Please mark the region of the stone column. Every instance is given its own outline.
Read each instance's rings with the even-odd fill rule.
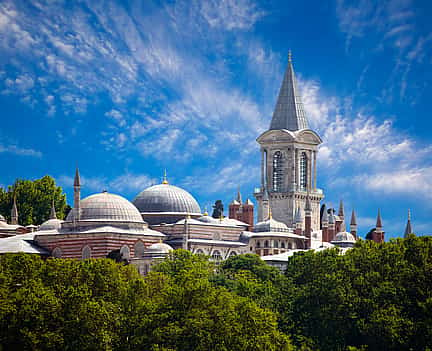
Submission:
[[[299,162],[299,149],[296,148],[295,151],[295,176],[297,188],[297,190],[300,185],[300,181]]]
[[[313,189],[316,190],[317,178],[317,152],[315,149],[313,152]]]
[[[307,154],[308,156],[307,173],[308,171],[307,182],[307,190],[310,191],[311,191],[313,185],[312,181],[313,177],[312,172],[312,151],[310,150],[309,149]]]
[[[261,148],[261,191],[263,191],[265,186],[265,175],[264,158],[264,150],[265,149]]]
[[[296,191],[296,154],[296,150],[294,146],[293,145],[292,152],[292,157],[291,174],[292,178],[291,182],[292,182],[291,188],[292,187],[291,191]]]

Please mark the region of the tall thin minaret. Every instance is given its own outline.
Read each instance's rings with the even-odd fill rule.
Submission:
[[[352,212],[350,224],[350,231],[353,236],[357,239],[357,226],[356,217],[354,209],[353,208]]]
[[[77,166],[74,181],[74,208],[75,214],[74,219],[77,221],[81,220],[80,219],[80,190],[81,186],[80,181],[80,176],[78,167]]]
[[[409,209],[408,210],[408,218],[404,234],[404,238],[406,238],[408,235],[413,233],[412,227],[411,224],[411,213]]]
[[[18,213],[16,201],[16,195],[14,195],[13,205],[11,211],[11,224],[14,225],[18,225]]]

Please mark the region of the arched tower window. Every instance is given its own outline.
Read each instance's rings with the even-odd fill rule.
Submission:
[[[221,260],[222,258],[221,253],[217,250],[215,250],[214,252],[213,250],[212,257],[215,260]]]
[[[90,259],[91,257],[91,250],[89,246],[87,244],[82,250],[82,259]]]
[[[307,156],[305,152],[304,151],[301,155],[300,162],[300,189],[302,189],[303,190],[307,188],[307,177],[308,161]]]
[[[273,191],[277,192],[282,190],[283,177],[282,164],[282,154],[280,151],[276,151],[273,156]]]
[[[145,247],[143,242],[139,240],[139,242],[138,240],[134,246],[134,257],[143,257],[144,255]]]

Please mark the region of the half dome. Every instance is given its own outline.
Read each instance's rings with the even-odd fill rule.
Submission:
[[[59,219],[53,218],[55,219],[50,219],[46,221],[41,224],[38,230],[40,231],[51,230],[58,230],[61,228],[61,224],[65,221]]]
[[[130,201],[120,196],[106,192],[96,194],[92,195],[80,201],[80,221],[95,221],[118,222],[136,222],[143,223],[143,220],[138,210]],[[73,208],[68,215],[66,221],[71,223],[75,218],[75,212]]]

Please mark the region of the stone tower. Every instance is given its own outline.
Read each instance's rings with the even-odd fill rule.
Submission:
[[[288,63],[269,129],[256,139],[260,145],[261,157],[261,187],[256,189],[254,194],[258,204],[258,222],[266,219],[265,201],[267,196],[274,218],[293,228],[296,211],[299,207],[304,213],[307,195],[309,193],[311,212],[311,230],[320,230],[320,202],[324,196],[322,191],[316,187],[317,169],[317,158],[318,146],[322,141],[318,134],[309,129],[308,123],[301,98],[299,94],[290,53]]]

